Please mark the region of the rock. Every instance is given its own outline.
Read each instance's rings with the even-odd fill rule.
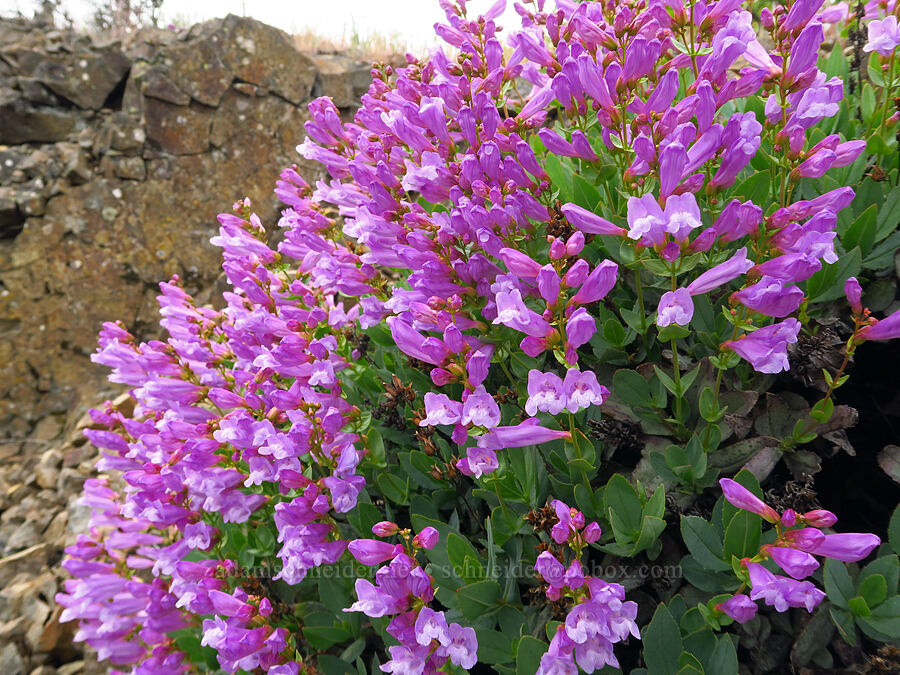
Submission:
[[[16,203],[15,194],[11,188],[5,187],[0,187],[0,239],[12,238],[20,231],[25,219],[19,211]]]
[[[147,97],[154,98],[176,105],[184,106],[189,104],[191,96],[180,89],[166,73],[164,68],[160,67],[155,67],[150,69],[142,76],[141,81],[140,90],[143,95]]]
[[[157,99],[147,99],[145,109],[148,138],[164,152],[175,154],[197,154],[209,149],[210,126],[212,122],[212,111],[198,106],[176,106]]]
[[[36,576],[47,564],[50,547],[47,543],[41,543],[30,548],[11,555],[0,558],[0,587],[4,587],[18,574],[25,573]]]
[[[112,150],[125,154],[133,155],[140,154],[146,140],[146,133],[139,120],[133,116],[122,112],[116,112],[109,116],[95,139],[93,146],[93,154],[97,156],[103,155]]]
[[[61,103],[60,99],[56,96],[37,79],[30,77],[18,77],[17,84],[19,89],[22,93],[22,97],[30,102],[42,105],[46,105],[55,106]]]
[[[297,50],[291,38],[284,32],[253,19],[229,14],[226,18],[208,21],[193,28],[189,35],[189,40],[195,40],[198,45],[209,45],[202,50],[216,52],[225,68],[233,78],[262,87],[296,105],[308,100],[315,77],[315,65],[310,58]],[[224,89],[218,96],[224,95]],[[203,102],[191,93],[195,99]]]
[[[101,162],[101,172],[108,177],[116,177],[124,179],[140,181],[145,179],[146,175],[146,169],[144,161],[141,157],[127,157],[105,156]]]
[[[25,675],[25,665],[15,645],[10,643],[4,646],[0,651],[0,671],[5,675]]]
[[[40,533],[34,523],[26,521],[20,524],[12,533],[6,543],[5,548],[5,554],[11,553],[36,546],[40,541]]]
[[[66,179],[73,185],[79,185],[88,182],[93,176],[93,172],[88,163],[88,159],[86,154],[78,144],[70,143],[60,143],[56,146],[59,151],[64,167],[62,175]]]
[[[197,102],[214,107],[218,105],[225,92],[230,86],[234,76],[232,72],[223,62],[216,44],[210,40],[199,40],[186,43],[165,52],[164,62],[168,67],[168,72],[177,89],[184,91]]]
[[[57,675],[78,675],[85,672],[85,661],[79,660],[62,665],[56,669]]]
[[[4,120],[0,128],[0,143],[9,144],[17,144],[31,142],[54,142],[66,139],[76,128],[80,120],[78,115],[70,111],[46,107],[36,107],[14,95],[10,96],[6,91],[0,90],[0,119]]]
[[[43,665],[38,667],[31,671],[30,675],[57,675],[57,670],[51,666],[47,665]]]
[[[314,94],[329,96],[338,108],[346,108],[357,104],[361,96],[367,92],[371,79],[371,66],[340,54],[323,54],[313,56],[312,58],[318,70]]]
[[[98,110],[103,107],[113,90],[120,84],[130,67],[130,60],[117,48],[108,48],[70,54],[66,54],[64,58],[46,56],[33,70],[32,76],[52,91],[81,108]]]

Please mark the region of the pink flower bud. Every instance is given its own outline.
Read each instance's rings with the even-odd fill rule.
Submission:
[[[577,231],[570,236],[566,242],[566,254],[569,256],[576,256],[584,249],[585,243],[585,237],[583,233],[579,231]]]
[[[792,509],[787,509],[782,515],[781,520],[782,524],[788,527],[792,527],[796,524],[797,520],[796,512]]]
[[[357,539],[349,543],[348,549],[353,556],[361,563],[367,565],[374,565],[379,564],[393,558],[398,554],[403,552],[403,547],[398,544],[396,545],[376,540],[368,539]]]
[[[718,604],[716,608],[739,623],[744,623],[755,617],[757,610],[757,605],[746,595],[740,594],[734,596],[723,603]]]
[[[428,525],[416,535],[413,540],[413,545],[426,549],[432,549],[437,543],[440,535],[437,529]]]
[[[372,528],[372,532],[377,536],[386,537],[394,535],[399,531],[399,526],[393,522],[387,521],[383,521],[376,523]]]
[[[758,514],[770,523],[776,523],[779,519],[778,514],[770,507],[763,502],[745,487],[733,480],[725,478],[721,478],[719,482],[725,497],[730,503],[736,507]]]
[[[566,256],[566,249],[565,242],[560,239],[554,238],[550,245],[549,252],[551,260],[558,260]]]
[[[801,515],[800,519],[807,524],[816,528],[824,528],[833,526],[838,520],[835,514],[829,511],[822,509],[818,509],[809,511]]]
[[[862,314],[861,295],[862,290],[858,281],[855,277],[849,277],[845,283],[844,288],[844,292],[854,314],[854,315]]]
[[[593,521],[588,523],[583,532],[584,539],[588,544],[598,541],[602,532],[600,527],[597,522]]]

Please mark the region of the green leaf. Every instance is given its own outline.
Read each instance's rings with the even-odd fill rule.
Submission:
[[[539,667],[541,657],[549,648],[548,644],[531,636],[526,635],[520,639],[516,651],[516,675],[534,675]]]
[[[447,551],[449,560],[456,575],[469,583],[484,579],[485,571],[477,553],[469,541],[454,532],[450,532],[447,538]]]
[[[457,591],[460,610],[467,619],[474,620],[497,609],[497,602],[502,592],[498,582],[491,580],[483,580],[460,587]]]
[[[493,509],[491,516],[491,521],[494,539],[495,543],[499,546],[503,546],[511,537],[517,534],[522,524],[522,518],[518,517],[512,510],[504,506],[498,506]]]
[[[825,563],[823,573],[823,577],[826,594],[832,603],[843,609],[849,609],[849,599],[854,596],[853,584],[849,574],[844,563],[827,557]]]
[[[881,604],[887,598],[887,582],[884,576],[880,574],[873,574],[862,581],[858,587],[858,594],[865,599],[867,606],[871,608]]]
[[[623,346],[625,343],[627,335],[625,329],[617,319],[613,318],[608,318],[603,324],[603,336],[606,341],[615,346]]]
[[[734,644],[728,635],[722,635],[718,640],[713,654],[705,665],[705,671],[712,675],[718,673],[737,673],[739,670],[736,649]]]
[[[643,631],[642,638],[644,659],[650,675],[676,675],[679,671],[679,659],[683,650],[683,643],[679,627],[667,606],[661,603],[657,608],[651,621]]]
[[[724,552],[726,556],[734,556],[740,559],[754,556],[759,550],[761,531],[761,517],[748,511],[740,510],[731,520],[726,528],[724,542]]]
[[[888,528],[888,534],[891,547],[896,553],[900,554],[900,504],[895,508],[890,520]]]
[[[861,624],[874,629],[880,633],[893,639],[900,637],[900,596],[893,596],[872,610],[870,616],[859,619]]]
[[[743,200],[751,200],[755,203],[760,204],[765,203],[769,193],[771,176],[766,170],[752,175],[738,185],[732,192],[732,196],[741,198]]]
[[[882,74],[879,55],[873,52],[870,57],[867,63],[867,72],[869,80],[880,87],[885,87],[885,82]]]
[[[862,91],[860,98],[860,106],[863,120],[867,125],[871,120],[876,108],[876,99],[874,91],[871,85],[867,82],[863,84]]]
[[[853,614],[858,617],[867,617],[871,615],[871,611],[863,596],[856,596],[849,599],[848,606]]]
[[[357,671],[351,667],[349,663],[335,656],[327,654],[321,654],[317,656],[319,669],[326,675],[356,675]]]
[[[725,571],[731,569],[722,556],[723,543],[713,525],[701,517],[697,516],[681,516],[681,531],[684,542],[694,559],[702,566],[712,571]]]
[[[846,610],[831,605],[829,612],[834,623],[843,638],[849,645],[856,645],[856,630],[854,624],[854,617]]]
[[[862,594],[860,589],[865,580],[874,575],[879,575],[884,577],[889,596],[897,593],[898,583],[900,580],[900,560],[897,555],[889,554],[881,557],[866,565],[860,573],[857,579],[857,584],[858,592]]]
[[[614,474],[607,483],[604,493],[604,511],[609,514],[611,519],[615,517],[632,541],[638,534],[641,526],[642,507],[637,492],[625,477],[620,474]]]
[[[645,379],[636,371],[627,369],[622,369],[615,372],[613,378],[613,395],[623,402],[631,406],[646,407],[653,407],[653,400],[649,385]]]
[[[841,242],[845,249],[851,249],[859,245],[865,255],[874,247],[876,233],[878,212],[878,205],[872,204],[866,209],[860,215],[843,234],[841,238]]]
[[[577,174],[572,174],[574,203],[588,210],[593,211],[601,200],[601,195],[595,186]]]

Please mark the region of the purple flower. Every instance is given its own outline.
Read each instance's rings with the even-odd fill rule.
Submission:
[[[556,271],[550,263],[541,268],[537,275],[537,282],[540,295],[549,306],[555,305],[558,300],[561,286],[561,281]]]
[[[736,507],[759,515],[770,523],[778,522],[779,518],[777,512],[772,508],[766,504],[749,490],[736,481],[726,478],[722,478],[719,482],[723,495],[727,501]]]
[[[533,417],[539,410],[554,415],[558,414],[566,407],[567,398],[563,381],[558,375],[551,373],[543,373],[535,369],[529,371],[527,388],[529,397],[525,405],[525,412]]]
[[[549,584],[551,588],[560,589],[565,586],[565,580],[566,570],[562,563],[549,551],[543,551],[537,558],[535,564],[535,571]]]
[[[765,275],[760,281],[746,288],[734,293],[731,297],[756,312],[773,317],[784,317],[796,311],[802,302],[804,295],[802,290],[796,286],[787,286],[784,281]]]
[[[479,440],[479,445],[497,449],[504,448],[521,447],[548,442],[561,439],[571,439],[570,431],[549,429],[541,426],[536,418],[530,418],[517,425],[493,427],[490,432],[482,436]]]
[[[377,540],[369,539],[357,539],[350,542],[348,546],[349,552],[361,563],[367,565],[376,565],[391,559],[403,551],[403,547],[397,543],[397,545]]]
[[[566,336],[568,344],[576,349],[590,341],[596,331],[596,323],[594,318],[583,307],[575,310],[568,318],[566,322]]]
[[[868,43],[863,47],[863,51],[868,52],[877,51],[882,57],[889,57],[900,43],[900,27],[896,16],[891,15],[882,20],[873,20],[868,23]]]
[[[576,509],[567,505],[559,500],[552,500],[551,505],[554,509],[558,522],[551,528],[551,537],[556,543],[561,544],[565,543],[570,538],[572,534],[584,527],[585,523],[584,515]]]
[[[799,581],[785,577],[775,575],[758,563],[745,561],[745,565],[748,571],[752,590],[749,597],[753,600],[763,599],[767,605],[774,606],[777,611],[784,612],[790,607],[804,607],[811,613],[821,602],[825,598],[825,594],[808,581]]]
[[[458,469],[464,474],[475,478],[479,478],[483,475],[492,473],[499,467],[499,463],[496,453],[493,449],[477,446],[466,449],[466,457],[458,460],[457,465]]]
[[[439,425],[453,425],[460,421],[463,407],[461,403],[450,399],[447,395],[430,392],[426,392],[424,400],[427,417],[419,423],[420,426]]]
[[[663,327],[673,324],[682,325],[687,325],[693,316],[694,308],[690,293],[687,288],[680,288],[674,291],[670,291],[663,294],[660,300],[657,312],[657,318],[656,322],[658,326]]]
[[[372,526],[372,533],[377,536],[384,537],[395,535],[399,530],[399,526],[395,523],[388,521],[382,521]]]
[[[753,266],[753,262],[747,259],[747,247],[742,247],[735,252],[734,256],[726,261],[710,269],[703,273],[687,286],[690,295],[698,295],[712,290],[730,282],[745,273]]]
[[[452,623],[449,627],[449,641],[445,646],[447,654],[451,662],[467,671],[473,668],[477,662],[477,651],[478,645],[475,630],[470,627],[463,627],[456,623]]]
[[[572,226],[584,233],[590,234],[613,235],[622,235],[626,234],[626,230],[613,224],[607,220],[573,203],[568,203],[561,206],[561,211]]]
[[[438,541],[440,535],[437,529],[430,526],[426,526],[413,538],[413,544],[422,548],[429,550],[434,548]]]
[[[787,353],[787,343],[796,343],[801,324],[795,319],[787,319],[779,323],[761,328],[734,341],[726,341],[723,345],[739,354],[743,358],[751,363],[754,369],[763,373],[777,373],[789,369],[789,365]]]
[[[471,424],[488,428],[497,427],[501,418],[500,410],[493,396],[487,393],[483,385],[479,385],[474,391],[469,393],[462,407],[461,421],[463,425]]]
[[[885,340],[900,337],[900,309],[887,317],[863,328],[858,333],[858,337],[867,340]]]
[[[566,399],[566,409],[574,414],[593,405],[602,405],[609,393],[607,388],[599,384],[596,375],[593,371],[580,371],[576,369],[568,369],[563,382],[564,395]]]
[[[492,323],[505,325],[533,337],[543,338],[550,334],[553,330],[549,323],[533,310],[527,307],[522,300],[521,292],[517,289],[498,292],[496,296],[497,315]]]
[[[715,222],[713,227],[723,243],[735,241],[757,230],[763,216],[762,209],[749,201],[742,203],[735,199],[727,204]]]
[[[445,616],[443,612],[436,612],[427,606],[421,608],[415,623],[415,637],[419,645],[428,646],[436,639],[440,644],[445,645],[450,641],[449,628]]]
[[[716,608],[739,623],[743,624],[756,616],[758,608],[756,604],[746,594],[736,594],[726,601],[717,605]]]
[[[855,277],[849,277],[844,285],[844,292],[854,314],[854,315],[858,315],[862,313],[861,296],[862,291],[861,286]]]
[[[816,528],[832,527],[838,520],[835,514],[829,511],[822,509],[815,509],[802,514],[800,517],[803,522]]]
[[[609,260],[604,260],[596,266],[584,281],[576,295],[570,300],[574,304],[587,304],[602,299],[612,288],[616,283],[618,268],[617,264]]]
[[[866,558],[881,542],[880,538],[874,534],[862,533],[840,533],[838,534],[828,534],[816,545],[808,550],[812,553],[822,556],[846,562],[855,562]]]
[[[448,356],[449,351],[442,341],[435,338],[425,338],[409,324],[404,321],[399,317],[394,316],[386,319],[394,340],[398,347],[409,356],[434,365],[441,365]]]
[[[627,204],[627,221],[629,226],[628,237],[633,240],[640,240],[641,245],[650,246],[662,243],[665,235],[667,223],[664,213],[654,197],[650,194],[646,194],[641,197],[629,197]]]
[[[673,195],[667,198],[664,214],[666,219],[665,230],[671,234],[675,240],[681,241],[687,238],[691,231],[702,226],[699,208],[693,193],[689,192],[681,195]]]
[[[532,279],[538,276],[541,269],[541,265],[525,254],[517,250],[509,248],[502,248],[499,252],[499,256],[506,265],[508,270],[513,274],[523,279]]]
[[[820,565],[811,554],[792,548],[788,548],[776,546],[770,546],[765,549],[775,563],[791,576],[795,579],[801,580],[806,578],[812,574]]]

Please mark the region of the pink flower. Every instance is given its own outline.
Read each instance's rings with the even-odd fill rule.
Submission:
[[[733,596],[728,600],[717,605],[716,608],[723,612],[728,616],[739,623],[744,623],[755,617],[757,613],[757,605],[746,594],[738,594]]]
[[[723,478],[719,481],[724,497],[735,507],[755,513],[771,523],[778,522],[779,518],[777,512],[766,504],[749,490],[739,483],[731,479]]]

